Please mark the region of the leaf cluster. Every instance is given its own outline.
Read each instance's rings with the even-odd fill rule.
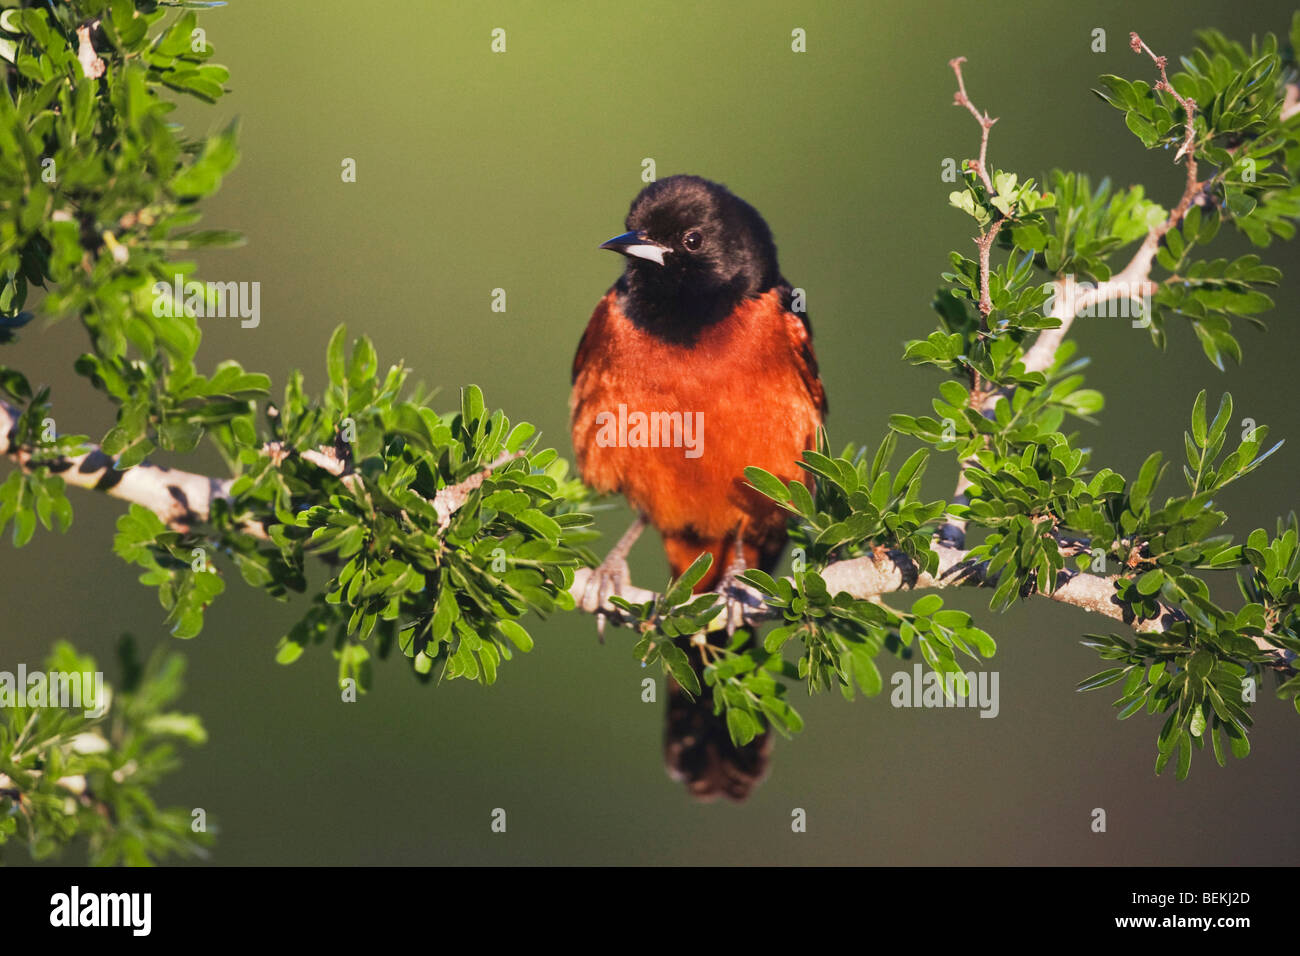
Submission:
[[[188,809],[158,807],[150,792],[177,767],[176,744],[202,745],[207,735],[198,717],[170,709],[182,690],[184,662],[180,655],[156,652],[146,661],[139,661],[133,640],[126,636],[118,646],[122,678],[115,686],[105,683],[98,699],[85,684],[81,707],[63,708],[48,698],[41,704],[0,707],[0,851],[11,845],[24,845],[35,860],[50,858],[75,841],[85,841],[92,865],[148,865],[167,858],[205,856],[214,832],[210,825],[195,829]],[[47,673],[94,674],[100,669],[95,660],[62,641],[56,643],[44,665]]]

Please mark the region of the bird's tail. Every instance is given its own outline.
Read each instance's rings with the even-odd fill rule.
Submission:
[[[704,802],[723,797],[739,802],[748,798],[768,772],[772,746],[771,731],[766,728],[748,744],[739,748],[733,743],[723,715],[715,715],[712,693],[703,680],[704,667],[700,649],[691,645],[688,638],[678,638],[677,643],[688,655],[703,692],[694,699],[672,679],[668,679],[668,697],[664,743],[665,766],[670,777],[684,784],[691,795]],[[708,551],[713,554],[713,565],[694,590],[701,592],[715,588],[733,553],[734,540],[689,542],[678,538],[664,541],[674,576],[680,576],[701,552]],[[769,571],[774,567],[783,547],[784,541],[757,547],[745,546],[746,565]]]
[[[767,774],[772,746],[770,730],[765,729],[747,745],[738,748],[732,741],[724,718],[713,713],[713,698],[706,688],[703,694],[693,699],[669,677],[667,717],[664,740],[664,756],[666,768],[671,778],[684,784],[691,796],[702,801],[711,801],[723,796],[737,803],[746,800]],[[693,654],[692,662],[699,674],[702,670]]]

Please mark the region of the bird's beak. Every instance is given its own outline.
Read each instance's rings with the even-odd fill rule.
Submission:
[[[664,246],[649,240],[643,231],[632,231],[614,237],[600,244],[599,248],[618,252],[626,256],[635,257],[651,261],[662,266],[664,262],[664,255],[672,251],[670,247]]]

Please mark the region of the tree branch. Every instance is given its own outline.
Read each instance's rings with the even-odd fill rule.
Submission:
[[[921,570],[913,559],[899,551],[882,549],[877,553],[833,562],[820,572],[831,595],[843,592],[858,600],[876,600],[890,593],[964,586],[981,588],[996,587],[997,576],[988,574],[987,562],[970,560],[968,551],[937,544],[931,547],[938,556],[938,566],[933,574]],[[1098,614],[1126,625],[1139,633],[1162,633],[1186,617],[1179,609],[1161,602],[1159,616],[1138,619],[1131,606],[1118,599],[1115,587],[1121,575],[1096,575],[1063,568],[1050,589],[1039,585],[1031,594]],[[782,612],[767,605],[757,591],[738,581],[726,595],[714,592],[720,601],[729,596],[743,605],[745,626],[754,626],[780,617]],[[607,601],[592,613],[603,613],[613,624],[634,627],[641,622]],[[661,595],[635,586],[624,586],[618,595],[633,605],[656,601]],[[595,571],[589,568],[579,568],[569,592],[579,604]],[[1276,655],[1275,667],[1288,668],[1289,653],[1262,638],[1254,638],[1260,649]],[[726,617],[721,612],[710,626],[710,630],[723,629]]]
[[[987,165],[987,148],[990,128],[998,121],[985,113],[981,113],[970,100],[965,89],[961,66],[966,61],[966,57],[958,57],[948,62],[955,75],[958,85],[958,90],[954,96],[954,105],[962,106],[968,109],[982,128],[981,146],[978,160],[970,161],[980,176],[990,194],[994,191]]]
[[[35,449],[15,443],[20,411],[8,403],[0,400],[0,454],[26,472],[41,468],[60,476],[70,486],[99,491],[117,499],[144,506],[159,516],[173,530],[187,532],[210,519],[213,501],[230,501],[233,478],[219,479],[145,462],[121,471],[115,469],[116,460],[92,444],[79,456],[40,457]],[[505,453],[481,470],[458,483],[440,489],[430,501],[439,518],[438,533],[444,532],[455,512],[465,504],[471,494],[496,469],[521,456],[523,452]],[[293,454],[344,480],[354,476],[348,455],[329,448],[296,451],[274,441],[262,448],[276,466]],[[250,517],[240,524],[240,530],[264,539],[267,535],[264,524]]]
[[[96,445],[89,445],[84,453],[72,456],[40,457],[37,450],[15,443],[20,410],[0,400],[0,453],[26,472],[42,466],[62,478],[67,485],[102,492],[112,497],[144,506],[155,513],[172,529],[184,531],[209,519],[213,500],[228,500],[232,479],[216,479],[146,462],[122,471],[114,470],[116,459],[104,453]]]
[[[1164,221],[1151,229],[1130,261],[1121,272],[1112,278],[1111,283],[1132,284],[1149,281],[1152,264],[1164,237],[1170,230],[1179,224],[1199,194],[1203,184],[1198,181],[1198,166],[1194,151],[1194,118],[1197,105],[1194,100],[1180,96],[1168,81],[1166,70],[1167,61],[1165,57],[1155,55],[1136,33],[1130,33],[1130,47],[1137,53],[1146,52],[1156,65],[1161,77],[1154,88],[1169,93],[1184,110],[1186,127],[1182,144],[1174,158],[1175,163],[1184,158],[1186,171],[1184,191],[1179,201]]]
[[[875,554],[837,561],[824,568],[821,574],[831,595],[843,592],[856,599],[874,600],[893,592],[949,588],[958,586],[987,587],[996,586],[996,578],[988,575],[987,562],[970,560],[968,551],[937,545],[932,548],[938,557],[938,567],[933,574],[921,570],[914,560],[899,551],[883,550]],[[1177,609],[1169,607],[1158,617],[1138,620],[1131,609],[1115,598],[1115,584],[1120,575],[1102,576],[1062,570],[1052,589],[1040,589],[1033,593],[1099,614],[1130,625],[1138,632],[1162,632],[1183,616]],[[778,618],[781,612],[765,604],[758,592],[739,583],[731,595],[745,606],[745,623],[751,625]],[[624,587],[619,596],[632,603],[643,603],[657,599],[659,594],[637,587]],[[578,596],[583,593],[593,569],[583,568],[577,572],[570,593]],[[631,624],[633,618],[607,602],[602,609],[614,623]]]
[[[990,129],[997,120],[978,110],[968,97],[960,64],[965,63],[965,57],[958,57],[948,62],[958,82],[958,90],[954,96],[954,105],[963,106],[969,110],[981,127],[981,142],[979,159],[966,161],[977,171],[991,198],[996,192],[987,165],[987,149]],[[979,251],[980,281],[980,294],[979,307],[982,315],[987,317],[992,310],[989,288],[989,264],[991,248],[1005,220],[999,218],[992,223],[987,231],[982,233],[975,241]]]
[[[971,161],[991,197],[994,193],[994,186],[987,168],[987,149],[990,129],[997,120],[977,109],[966,92],[961,66],[966,60],[964,56],[948,61],[958,83],[958,90],[954,96],[954,105],[963,106],[969,110],[981,127],[981,146],[978,160]],[[978,255],[980,296],[978,306],[984,321],[992,310],[989,276],[992,245],[1001,229],[1003,221],[1000,217],[975,239]],[[945,546],[959,549],[964,547],[967,522],[953,515],[946,515],[944,524],[936,530],[935,540]],[[967,492],[972,484],[966,473],[968,463],[963,463],[953,497],[953,503],[964,505],[969,503]],[[979,372],[971,371],[972,397],[978,396],[980,389]],[[987,331],[986,321],[981,327]]]
[[[1046,372],[1055,362],[1057,352],[1077,317],[1099,304],[1119,299],[1145,300],[1159,288],[1150,278],[1153,262],[1165,235],[1179,224],[1199,195],[1203,185],[1198,179],[1198,168],[1193,148],[1196,102],[1177,93],[1167,79],[1166,58],[1156,56],[1135,32],[1129,43],[1135,52],[1147,52],[1161,73],[1155,89],[1169,92],[1184,110],[1186,118],[1185,138],[1174,160],[1187,159],[1184,191],[1177,204],[1163,221],[1150,229],[1128,263],[1108,280],[1082,293],[1078,293],[1072,275],[1056,278],[1052,309],[1047,315],[1060,321],[1059,327],[1042,331],[1025,354],[1024,365],[1028,372]],[[983,128],[981,159],[985,156],[989,127],[994,122],[974,108],[966,94],[959,65],[966,60],[960,57],[950,62],[958,80],[957,104],[967,106]],[[941,543],[960,548],[965,544],[966,522],[949,515],[936,534]],[[988,299],[989,243],[981,245],[982,236],[977,242],[980,248],[981,311],[986,317],[992,306]],[[979,400],[978,411],[986,417],[991,417],[999,399],[1010,396],[1010,390],[992,389]],[[963,462],[954,493],[954,502],[964,504],[969,502],[967,493],[972,484],[967,473],[970,463]]]
[[[496,469],[522,456],[524,452],[514,452],[501,455],[486,467],[455,485],[447,486],[436,493],[432,503],[439,516],[438,533],[443,533],[449,525],[452,516],[468,499],[471,493],[480,486],[487,477]]]

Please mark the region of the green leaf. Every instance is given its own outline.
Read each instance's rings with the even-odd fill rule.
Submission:
[[[1076,691],[1083,691],[1095,689],[1115,683],[1125,676],[1128,668],[1111,668],[1098,673],[1076,684]]]
[[[773,475],[763,469],[751,465],[743,470],[751,486],[768,497],[783,504],[790,500],[790,492],[784,483]]]
[[[1142,142],[1146,148],[1152,148],[1158,143],[1160,138],[1154,126],[1135,111],[1128,111],[1125,120],[1127,126]]]
[[[705,576],[712,564],[712,556],[708,551],[700,554],[669,590],[664,598],[665,604],[670,607],[677,606],[687,600],[697,583]]]
[[[522,652],[529,652],[533,646],[533,641],[527,630],[515,621],[506,619],[498,622],[496,627]]]
[[[485,407],[482,391],[477,385],[469,385],[461,389],[461,410],[464,427],[468,428],[483,416]]]
[[[300,658],[305,650],[304,646],[286,636],[280,640],[275,657],[276,663],[286,665],[294,662]]]
[[[1204,681],[1214,668],[1215,658],[1214,654],[1210,651],[1202,649],[1193,654],[1188,661],[1187,666],[1189,677],[1199,681]]]
[[[1178,747],[1178,759],[1176,773],[1176,778],[1181,781],[1186,779],[1189,772],[1192,754],[1192,746],[1189,734],[1184,731],[1179,734]]]
[[[1207,431],[1206,416],[1206,390],[1202,389],[1196,397],[1192,414],[1192,426],[1194,439],[1198,447],[1204,448],[1206,444]]]
[[[748,712],[735,708],[728,708],[726,717],[728,729],[733,743],[737,746],[743,746],[751,742],[757,735],[761,729],[758,723]]]
[[[685,691],[694,698],[699,696],[701,692],[699,680],[690,662],[688,655],[670,640],[659,643],[659,650],[665,665],[672,676]]]
[[[941,596],[936,594],[928,594],[915,601],[912,607],[912,614],[921,617],[927,617],[940,610],[943,606],[943,600]]]
[[[346,380],[345,348],[346,340],[346,324],[339,324],[331,335],[327,350],[327,366],[330,383],[335,386],[341,386]]]
[[[883,686],[883,679],[874,661],[867,653],[853,653],[854,678],[863,692],[869,697],[879,694]]]
[[[1160,589],[1165,579],[1165,573],[1159,568],[1146,571],[1137,581],[1137,588],[1139,592],[1144,595],[1151,595],[1157,593]]]

